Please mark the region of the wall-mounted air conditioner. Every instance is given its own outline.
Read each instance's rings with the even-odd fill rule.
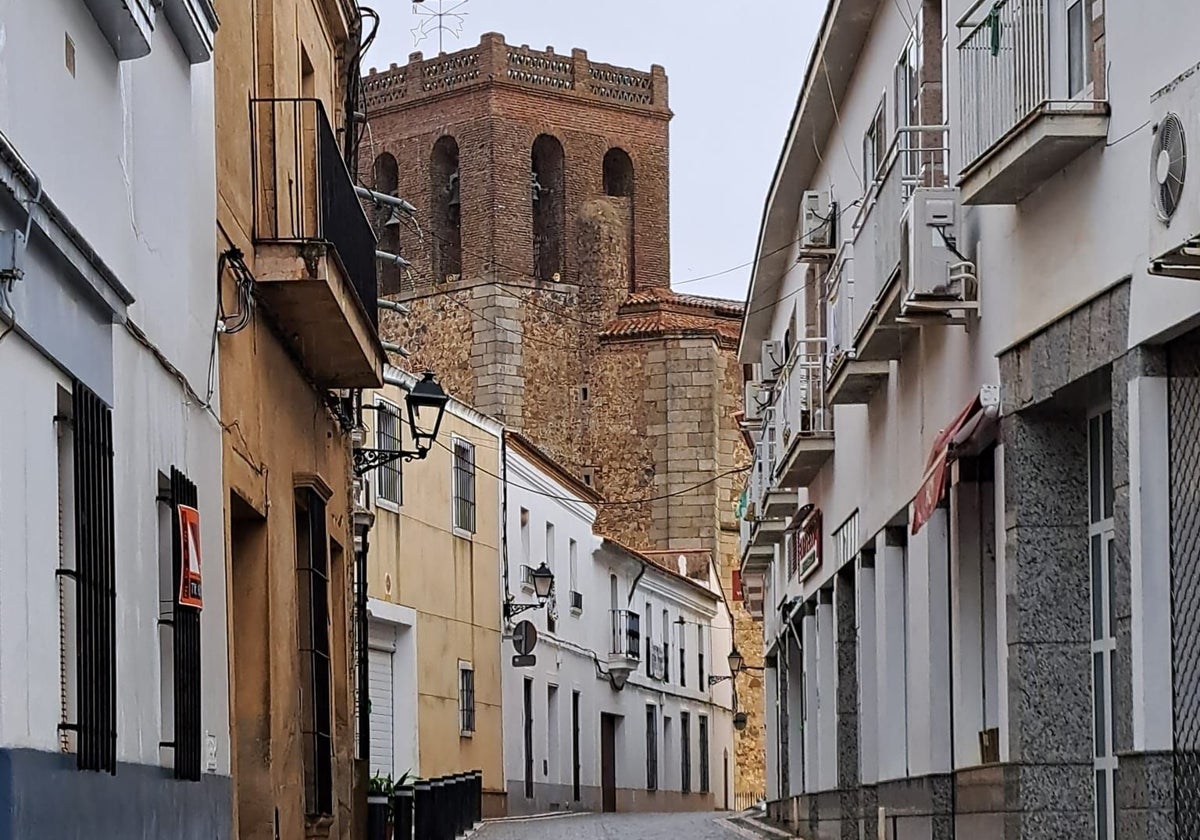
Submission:
[[[903,214],[901,222],[901,269],[905,292],[905,305],[923,308],[934,305],[974,304],[979,299],[974,265],[956,253],[959,207],[956,188],[923,188],[915,190]]]
[[[771,400],[771,389],[760,382],[746,382],[744,392],[744,420],[749,421],[758,421],[762,419],[763,413],[770,404]]]
[[[784,346],[782,340],[767,340],[762,342],[761,365],[762,382],[767,383],[776,381],[786,361]]]
[[[1150,182],[1154,212],[1150,221],[1149,253],[1152,273],[1200,279],[1200,172],[1189,170],[1189,143],[1200,143],[1200,63],[1174,80],[1150,99],[1154,129],[1150,144]]]
[[[852,243],[846,241],[838,251],[826,280],[827,285],[826,304],[827,308],[828,350],[831,365],[836,364],[840,359],[852,357],[855,326],[852,321],[854,248]]]
[[[834,219],[831,209],[831,196],[829,191],[805,191],[802,197],[800,219],[800,245],[802,249],[829,248],[833,240],[833,227]]]

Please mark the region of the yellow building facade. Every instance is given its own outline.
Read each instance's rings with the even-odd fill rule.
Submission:
[[[505,814],[501,705],[501,458],[502,426],[461,402],[449,401],[437,438],[425,459],[378,466],[367,475],[366,501],[376,517],[369,536],[368,584],[370,627],[371,772],[398,778],[408,770],[428,778],[476,769],[483,771],[485,817]],[[397,369],[387,368],[385,388],[363,396],[368,448],[413,450],[406,419],[405,392],[416,380]]]
[[[221,26],[214,49],[217,183],[217,239],[220,263],[219,414],[224,433],[225,529],[229,587],[230,692],[236,836],[244,840],[351,838],[365,830],[366,766],[356,759],[352,589],[354,570],[351,431],[354,424],[338,394],[382,384],[384,356],[376,331],[375,237],[354,193],[353,152],[345,163],[346,93],[360,39],[359,9],[349,0],[216,0]]]

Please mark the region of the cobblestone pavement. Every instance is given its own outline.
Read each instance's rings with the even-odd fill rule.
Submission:
[[[739,840],[740,835],[725,827],[721,820],[730,814],[705,812],[676,814],[591,814],[518,822],[489,823],[478,836],[479,840]]]

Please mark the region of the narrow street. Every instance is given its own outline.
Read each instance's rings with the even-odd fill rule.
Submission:
[[[725,827],[722,820],[730,815],[726,811],[670,814],[589,814],[525,821],[487,824],[479,836],[481,840],[609,840],[613,838],[636,838],[643,840],[736,840],[740,835]]]

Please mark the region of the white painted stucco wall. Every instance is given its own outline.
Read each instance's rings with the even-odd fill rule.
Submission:
[[[600,714],[617,715],[617,788],[646,788],[646,705],[659,706],[659,790],[681,790],[679,712],[691,712],[691,790],[697,793],[700,781],[699,715],[709,716],[710,785],[718,806],[723,805],[723,756],[730,755],[729,791],[732,798],[733,762],[732,697],[728,681],[710,689],[698,673],[697,633],[705,637],[706,675],[724,673],[731,644],[730,615],[712,582],[712,595],[664,572],[649,567],[629,592],[643,564],[615,558],[592,532],[597,509],[531,459],[507,447],[507,546],[511,595],[519,602],[533,602],[533,594],[520,588],[519,566],[550,562],[555,571],[558,619],[555,634],[547,631],[545,610],[526,611],[517,618],[532,620],[539,632],[536,667],[513,668],[511,644],[506,641],[503,655],[504,753],[510,813],[528,812],[533,806],[524,801],[524,681],[532,679],[534,780],[537,785],[556,785],[567,794],[556,805],[563,808],[580,807],[570,801],[572,778],[572,692],[580,693],[580,784],[585,788],[600,788]],[[642,646],[646,635],[645,602],[652,604],[654,640],[661,640],[661,612],[666,608],[672,620],[686,619],[688,686],[679,686],[677,635],[671,659],[672,678],[669,683],[648,678],[644,661],[619,693],[598,675],[593,653],[605,664],[612,637],[610,619],[612,574],[618,575],[619,607],[642,613]],[[583,611],[576,613],[570,609],[569,539],[577,543],[577,589],[583,596]],[[557,686],[557,729],[551,734],[547,691]],[[521,510],[528,511],[529,555],[525,557],[521,535]],[[554,524],[555,548],[552,560],[546,556],[546,523]],[[667,743],[662,718],[672,719],[671,743]]]
[[[0,129],[40,178],[45,193],[135,299],[127,315],[202,397],[208,396],[216,305],[215,174],[212,64],[190,65],[165,18],[159,20],[148,57],[119,63],[83,2],[0,0]],[[220,426],[209,412],[188,397],[180,382],[119,324],[112,328],[117,597],[118,761],[152,764],[171,762],[169,752],[160,752],[159,573],[158,475],[179,467],[198,486],[202,528],[204,608],[202,615],[202,726],[214,741],[216,773],[229,774],[228,673]],[[57,487],[54,420],[58,386],[71,390],[70,366],[45,358],[14,332],[0,346],[0,388],[21,398],[0,402],[0,494],[0,745],[58,750],[59,694]],[[76,73],[66,71],[65,39],[74,43]],[[26,291],[19,286],[14,299],[19,320]]]

